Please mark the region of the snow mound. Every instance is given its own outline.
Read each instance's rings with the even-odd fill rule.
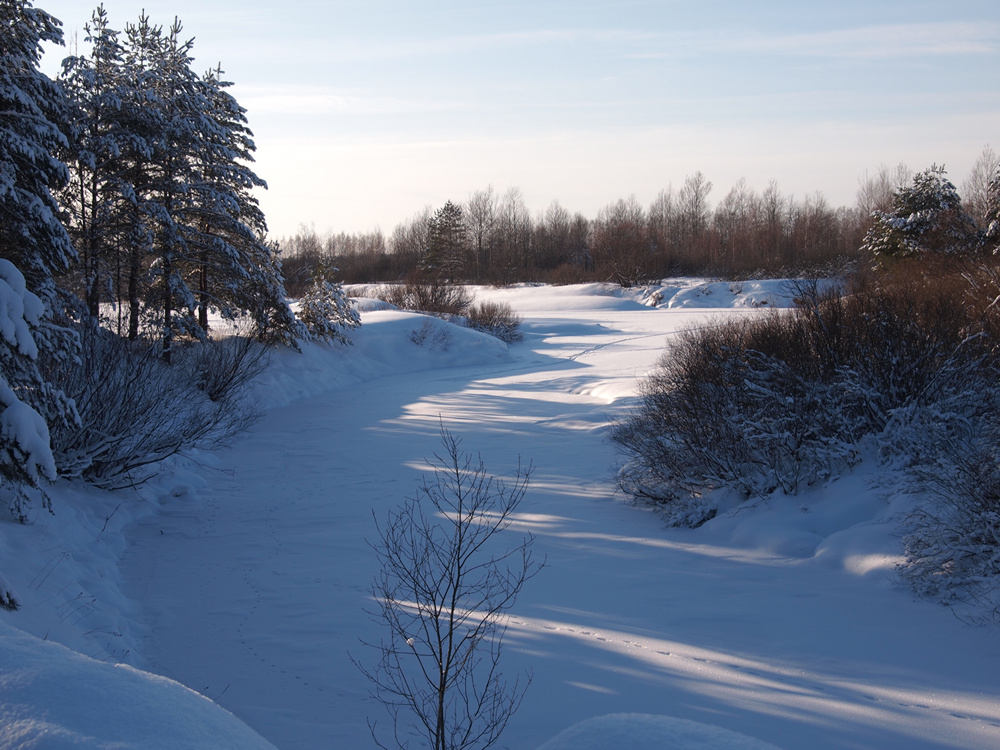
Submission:
[[[876,576],[888,580],[897,566],[903,561],[896,529],[899,514],[904,511],[870,486],[877,475],[877,460],[874,456],[850,474],[819,487],[808,488],[798,495],[788,496],[778,492],[764,499],[755,498],[718,515],[705,524],[705,531],[744,549],[781,558],[808,560],[857,576]]]
[[[648,306],[672,309],[764,308],[793,308],[800,281],[785,279],[736,281],[709,281],[702,279],[669,279],[643,290],[642,302]]]
[[[751,737],[718,727],[688,720],[661,715],[623,713],[606,715],[585,720],[565,730],[538,748],[538,750],[607,750],[611,748],[627,748],[631,750],[779,750],[776,746]]]
[[[241,721],[205,697],[173,681],[123,665],[113,666],[87,657],[58,644],[30,636],[0,622],[0,750],[66,750],[76,748],[127,750],[173,750],[221,748],[265,749],[274,747]]]
[[[258,379],[255,385],[260,403],[266,408],[281,407],[300,399],[382,377],[441,368],[477,366],[505,361],[511,357],[507,345],[495,337],[433,316],[390,309],[373,309],[361,304],[362,327],[348,334],[354,346],[322,343],[305,343],[299,352],[288,349],[276,353],[269,367]]]

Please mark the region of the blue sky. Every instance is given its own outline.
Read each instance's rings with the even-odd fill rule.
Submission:
[[[639,0],[451,1],[321,0],[105,0],[112,26],[119,29],[145,11],[164,26],[180,16],[201,69],[221,63],[257,137],[257,171],[270,185],[260,198],[274,236],[293,233],[301,222],[322,231],[365,231],[379,226],[386,232],[427,205],[435,208],[492,184],[498,192],[517,185],[534,213],[557,201],[592,218],[604,205],[631,194],[647,205],[663,187],[680,187],[686,176],[700,170],[714,185],[713,204],[740,178],[759,190],[775,179],[784,194],[822,193],[833,205],[853,205],[859,178],[885,164],[905,163],[914,170],[942,163],[959,186],[986,144],[1000,151],[1000,4],[991,1],[843,1],[833,3]],[[80,36],[93,7],[76,0],[38,0],[34,3],[62,20],[69,39]],[[61,51],[46,59],[47,71],[54,74]]]

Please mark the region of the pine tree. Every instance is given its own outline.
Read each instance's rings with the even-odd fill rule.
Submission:
[[[244,295],[246,299],[247,311],[252,319],[258,340],[263,343],[280,344],[297,348],[299,340],[308,339],[310,335],[306,327],[295,315],[289,306],[279,256],[278,246],[272,242],[263,242],[263,248],[267,253],[260,256],[259,262],[249,269],[249,280]]]
[[[24,0],[0,0],[0,481],[13,486],[13,511],[23,518],[24,486],[32,487],[55,478],[56,471],[49,443],[49,427],[58,421],[76,420],[75,405],[43,378],[37,366],[40,352],[72,354],[75,339],[67,329],[52,324],[51,315],[57,299],[54,275],[65,271],[75,256],[69,236],[58,218],[58,207],[52,191],[65,184],[67,169],[54,152],[68,143],[59,125],[63,124],[67,106],[60,87],[39,71],[42,41],[62,42],[58,21]]]
[[[312,338],[322,341],[336,341],[347,344],[351,343],[345,332],[360,325],[360,317],[345,294],[341,285],[332,280],[332,276],[337,270],[321,260],[314,271],[312,283],[300,303],[298,316]]]
[[[176,20],[166,35],[143,15],[138,24],[127,27],[130,49],[126,57],[132,87],[145,102],[149,113],[140,124],[150,154],[134,179],[137,209],[147,230],[144,237],[138,237],[130,278],[130,305],[137,306],[139,295],[131,292],[146,278],[146,307],[157,312],[163,359],[169,361],[175,336],[206,337],[210,310],[230,319],[250,313],[264,338],[277,334],[283,340],[301,333],[286,302],[275,248],[264,239],[266,220],[252,191],[267,185],[251,168],[255,147],[244,110],[229,92],[220,67],[199,78],[191,70],[192,41],[181,41],[181,23]],[[148,262],[136,262],[141,254]]]
[[[208,329],[208,311],[213,308],[229,319],[249,312],[261,326],[261,314],[267,314],[267,328],[280,321],[280,329],[290,333],[289,321],[294,319],[284,300],[283,283],[274,245],[263,240],[267,222],[251,190],[267,185],[251,168],[255,147],[244,110],[227,90],[232,84],[222,80],[222,70],[218,68],[202,77],[205,112],[211,127],[207,128],[195,161],[195,181],[179,221],[187,246],[194,253],[199,323],[203,330]]]
[[[37,367],[38,349],[34,336],[46,312],[43,301],[27,289],[24,277],[10,261],[0,257],[0,480],[5,480],[15,487],[15,511],[19,512],[17,496],[19,485],[38,486],[42,480],[54,480],[57,475],[50,446],[47,422],[29,400],[37,400],[39,392],[51,392],[50,386],[44,381]]]
[[[987,196],[985,210],[985,236],[988,246],[992,246],[994,255],[1000,252],[1000,170],[998,170],[988,183]]]
[[[62,43],[60,23],[44,11],[33,8],[30,0],[0,0],[0,256],[13,262],[26,277],[28,288],[48,302],[54,295],[53,276],[65,271],[76,256],[69,237],[58,217],[59,209],[52,192],[64,185],[68,177],[65,165],[55,156],[57,149],[68,145],[61,128],[66,114],[65,100],[60,87],[39,70],[43,41]]]
[[[181,41],[181,22],[175,20],[153,60],[155,105],[160,117],[154,143],[151,189],[147,197],[148,209],[154,223],[154,244],[153,283],[149,303],[159,312],[160,324],[161,354],[164,361],[170,363],[175,337],[180,333],[202,338],[204,332],[197,324],[194,314],[196,300],[185,273],[193,262],[198,248],[189,247],[183,221],[190,195],[199,180],[196,170],[196,164],[203,140],[214,125],[205,114],[204,96],[198,77],[191,70],[193,40]]]
[[[161,27],[152,24],[144,12],[135,23],[124,26],[126,39],[122,87],[122,111],[129,125],[123,160],[125,166],[124,179],[133,190],[133,199],[126,208],[124,246],[116,272],[116,299],[128,301],[127,338],[133,342],[139,338],[143,299],[148,295],[151,279],[149,264],[153,254],[156,231],[157,204],[155,198],[156,170],[152,168],[157,145],[162,139],[163,119],[155,86],[157,76],[156,63],[164,44]]]
[[[69,183],[59,195],[74,243],[80,254],[79,262],[80,284],[89,314],[97,320],[101,301],[111,297],[112,271],[123,266],[116,251],[127,243],[127,227],[133,215],[129,209],[136,203],[134,187],[128,180],[127,159],[134,146],[134,122],[130,122],[129,115],[135,108],[130,108],[124,80],[124,49],[118,39],[118,33],[110,28],[106,12],[101,5],[93,14],[91,21],[84,26],[86,42],[92,45],[90,57],[72,56],[65,59],[60,81],[72,103],[73,126],[70,146],[65,152],[70,174]]]
[[[449,201],[435,213],[428,223],[428,249],[422,264],[423,270],[442,280],[454,280],[459,276],[465,264],[465,256],[467,248],[467,240],[461,207]]]
[[[973,220],[964,210],[957,190],[947,177],[943,166],[933,166],[914,176],[912,185],[901,189],[895,193],[890,211],[875,210],[872,215],[874,222],[863,241],[862,248],[876,256],[891,256],[906,257],[919,255],[926,252],[951,253],[969,252],[981,246],[981,236]]]

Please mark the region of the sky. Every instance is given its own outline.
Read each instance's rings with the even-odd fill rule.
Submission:
[[[273,237],[292,235],[302,226],[336,232],[390,231],[428,205],[434,209],[492,185],[498,193],[517,186],[534,214],[554,202],[593,218],[602,207],[633,194],[646,206],[666,187],[678,188],[698,170],[715,185],[710,200],[717,203],[739,179],[761,191],[774,179],[783,193],[801,199],[818,191],[833,205],[853,205],[860,180],[883,165],[905,164],[915,171],[940,163],[959,187],[987,144],[1000,151],[1000,9],[995,0],[843,0],[839,3],[721,0],[492,0],[283,0],[105,0],[112,27],[120,29],[146,11],[153,22],[167,26],[178,16],[193,44],[198,71],[221,64],[256,136],[256,171],[269,185],[259,196]],[[62,20],[68,43],[85,51],[83,28],[93,8],[76,0],[35,0],[35,5]],[[49,51],[43,66],[53,76],[66,49]]]

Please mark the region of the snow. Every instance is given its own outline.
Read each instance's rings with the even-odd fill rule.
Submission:
[[[476,289],[477,298],[508,301],[524,319],[525,341],[511,346],[459,326],[366,303],[351,346],[317,345],[277,353],[257,388],[267,416],[230,449],[172,461],[145,487],[112,493],[61,483],[52,492],[54,514],[38,511],[29,526],[0,523],[1,572],[23,607],[0,615],[0,748],[16,747],[10,716],[43,747],[220,747],[351,748],[372,745],[367,720],[388,721],[350,657],[371,658],[360,641],[378,629],[364,614],[375,568],[374,521],[415,491],[443,421],[498,476],[511,476],[520,457],[536,466],[515,530],[532,532],[547,566],[526,585],[512,613],[500,666],[511,676],[530,670],[533,682],[498,746],[508,748],[610,747],[951,748],[1000,746],[1000,646],[991,628],[968,626],[940,605],[915,600],[893,574],[899,555],[898,520],[912,504],[889,472],[868,459],[852,473],[808,492],[750,503],[726,495],[720,515],[697,530],[665,528],[655,512],[629,504],[614,492],[615,451],[605,432],[677,332],[713,320],[789,303],[788,287],[776,281],[739,285],[681,279],[630,291],[602,285]]]
[[[626,747],[631,750],[778,750],[775,746],[743,735],[716,727],[673,717],[639,714],[614,714],[586,720],[565,730],[541,746],[537,750],[605,750],[612,747]]]
[[[30,636],[0,622],[0,748],[67,750],[71,748],[106,748],[110,750],[138,750],[225,747],[263,750],[272,746],[243,723],[201,695],[173,681],[121,665],[107,664],[79,654],[60,645]]]
[[[0,258],[0,337],[21,354],[33,359],[37,356],[37,349],[29,326],[37,326],[44,311],[44,305],[37,296],[26,290],[25,280],[20,271],[8,260]]]
[[[28,476],[38,482],[42,477],[53,478],[58,477],[54,460],[51,452],[48,428],[43,418],[31,407],[17,399],[16,394],[0,378],[0,406],[4,407],[0,414],[0,437],[10,444],[17,446],[24,459],[24,468]]]

